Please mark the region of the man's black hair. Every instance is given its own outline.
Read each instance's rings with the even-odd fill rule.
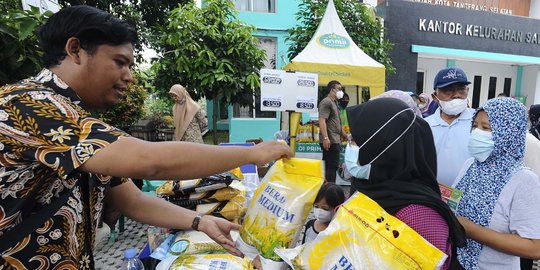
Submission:
[[[82,48],[90,54],[94,53],[99,45],[119,45],[129,43],[135,45],[138,40],[136,30],[126,22],[117,18],[106,12],[90,6],[84,5],[78,5],[66,8],[59,11],[50,17],[44,25],[39,29],[39,39],[44,52],[42,59],[46,68],[59,64],[67,55],[65,48],[68,39],[72,37],[79,39]]]
[[[336,80],[333,80],[329,82],[326,88],[325,96],[326,95],[328,95],[333,88],[337,85],[341,85],[341,83],[340,82]]]

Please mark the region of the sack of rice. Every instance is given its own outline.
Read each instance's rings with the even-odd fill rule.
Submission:
[[[246,214],[247,209],[246,204],[246,200],[245,196],[237,195],[237,196],[228,201],[212,203],[202,204],[197,205],[191,209],[201,214],[206,214],[224,218],[230,221],[237,221]]]
[[[187,255],[175,257],[170,257],[162,261],[157,265],[156,270],[227,270],[247,270],[254,269],[246,258],[242,258],[229,254],[200,254],[198,255]]]
[[[185,255],[202,254],[227,253],[227,251],[220,245],[204,233],[202,232],[191,230],[185,231],[180,231],[176,233],[173,243],[171,244],[167,253],[167,256],[176,256]],[[233,240],[237,239],[239,235],[238,231],[231,231],[231,236]]]
[[[345,203],[341,206],[327,229],[323,231],[312,241],[292,249],[279,249],[275,251],[294,269],[308,270],[323,269],[377,269],[402,270],[440,269],[448,256],[435,247],[400,220],[389,214],[373,200],[361,193],[357,192]]]
[[[209,191],[216,190],[229,186],[233,180],[240,180],[244,178],[239,168],[237,168],[228,172],[218,174],[206,177],[200,179],[190,180],[174,180],[168,181],[156,189],[156,193],[159,195],[169,196],[178,195],[185,195],[193,192],[197,193],[201,193]]]
[[[176,205],[192,209],[196,206],[200,204],[219,202],[227,201],[232,199],[237,196],[242,196],[242,191],[238,189],[229,186],[218,190],[209,191],[200,193],[192,193],[187,195],[183,195],[165,196],[166,200]]]
[[[279,247],[289,248],[296,243],[298,237],[301,232],[302,227],[323,182],[323,169],[321,160],[292,158],[287,160],[278,160],[269,170],[251,201],[240,232],[240,237],[236,242],[237,247],[251,260],[260,254],[262,267],[266,270],[282,269],[287,265],[274,253],[274,248]]]

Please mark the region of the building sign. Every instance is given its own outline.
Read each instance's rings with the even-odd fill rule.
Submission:
[[[426,3],[430,4],[447,6],[451,7],[462,8],[472,10],[483,11],[487,11],[491,12],[511,15],[513,14],[513,10],[512,9],[500,8],[496,6],[491,6],[483,5],[472,3],[466,3],[457,1],[441,0],[412,0],[415,2]]]
[[[456,22],[419,18],[418,30],[422,32],[430,32],[464,36],[468,36],[481,38],[516,42],[521,43],[540,44],[540,32],[526,32],[505,28],[500,28],[481,25],[467,24]]]

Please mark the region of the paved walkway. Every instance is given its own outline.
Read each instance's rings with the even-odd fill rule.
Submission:
[[[146,234],[148,226],[126,218],[124,232],[119,233],[117,228],[117,239],[113,242],[110,238],[110,228],[104,223],[104,228],[99,230],[96,237],[95,260],[96,270],[113,270],[120,269],[123,259],[123,252],[128,248],[135,248],[140,252],[148,239]]]

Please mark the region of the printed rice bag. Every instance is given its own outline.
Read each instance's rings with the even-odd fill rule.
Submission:
[[[241,190],[234,188],[229,186],[218,190],[209,191],[201,193],[193,193],[186,195],[165,196],[166,200],[176,205],[188,208],[193,208],[198,205],[208,203],[221,202],[230,200],[237,196],[241,196],[243,195]]]
[[[206,214],[224,218],[228,220],[233,221],[237,220],[245,215],[247,210],[246,204],[246,200],[245,196],[237,195],[237,196],[228,201],[196,205],[192,210],[194,210],[198,213],[202,214]]]
[[[288,248],[295,244],[318,192],[323,182],[323,169],[321,160],[292,158],[287,160],[278,160],[270,169],[262,181],[249,205],[240,234],[240,238],[236,241],[236,245],[251,261],[260,254],[262,267],[266,270],[281,269],[286,266],[278,255],[274,254],[274,248],[279,247]]]
[[[374,201],[362,193],[356,192],[346,203],[341,206],[327,229],[323,231],[312,241],[292,249],[277,249],[276,251],[294,270],[321,269],[377,269],[402,270],[440,269],[448,256],[431,244],[403,222],[389,214]]]
[[[201,254],[197,255],[187,255],[175,257],[170,257],[164,260],[157,265],[156,270],[231,270],[235,270],[254,269],[247,258],[243,258],[237,257],[231,254],[206,254],[204,255]]]
[[[230,185],[233,180],[240,180],[244,178],[239,168],[237,168],[228,172],[218,174],[206,177],[200,179],[190,180],[180,180],[168,181],[156,189],[156,193],[159,195],[171,196],[176,195],[188,194],[193,192],[198,193],[221,189],[226,187]]]
[[[167,256],[178,256],[183,255],[204,254],[223,253],[227,253],[226,249],[210,238],[209,236],[202,232],[191,230],[185,231],[180,231],[176,233],[173,243],[170,246],[168,251]],[[233,240],[237,239],[239,235],[238,231],[231,231],[231,236]]]

